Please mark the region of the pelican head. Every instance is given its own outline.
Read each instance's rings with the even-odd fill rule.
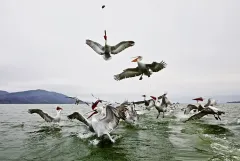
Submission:
[[[156,97],[152,96],[150,96],[152,99],[156,101],[158,99]]]
[[[138,57],[132,57],[135,59],[131,61],[133,62],[137,62],[142,60],[142,56],[136,56]]]
[[[61,107],[57,106],[56,110],[58,111],[62,111],[63,109]]]
[[[96,106],[93,111],[93,113],[86,119],[88,119],[94,115],[100,113],[101,114],[102,113],[104,108],[106,107],[104,106]]]

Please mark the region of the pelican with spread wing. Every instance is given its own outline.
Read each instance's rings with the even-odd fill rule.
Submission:
[[[133,62],[137,62],[138,66],[135,68],[128,68],[124,70],[123,71],[122,73],[115,75],[114,74],[114,79],[118,81],[123,80],[121,79],[129,78],[133,77],[140,76],[139,80],[142,80],[143,77],[141,76],[145,75],[149,77],[152,73],[153,72],[158,72],[166,67],[167,64],[163,61],[159,62],[161,63],[155,62],[154,62],[150,64],[145,64],[139,61],[143,60],[142,59],[142,56],[138,56],[138,57],[131,61]]]
[[[144,104],[147,110],[150,110],[153,106],[154,108],[154,103],[155,105],[154,100],[151,96],[151,99],[146,100],[146,95],[141,95],[145,98],[144,99],[143,101],[139,101],[133,102],[134,104],[139,105],[140,104]],[[166,94],[165,93],[157,98],[159,99],[160,101]]]
[[[87,41],[86,39],[86,44],[91,47],[94,51],[100,55],[102,55],[105,61],[106,60],[110,60],[111,58],[111,54],[117,54],[121,52],[127,48],[132,47],[130,46],[134,46],[135,42],[133,41],[123,41],[119,43],[114,46],[107,45],[107,40],[106,31],[105,29],[105,33],[104,37],[105,41],[105,45],[103,46],[98,43],[88,39]]]
[[[87,125],[90,131],[96,133],[98,137],[103,137],[101,136],[106,135],[109,137],[110,141],[114,143],[115,141],[110,135],[110,134],[113,130],[117,128],[118,125],[121,118],[125,119],[126,116],[124,116],[124,111],[120,111],[120,110],[111,106],[107,105],[108,106],[98,106],[93,109],[93,113],[86,119],[80,114],[76,112],[75,112],[67,117],[70,119],[76,119],[82,122],[86,125]],[[92,118],[91,122],[90,123],[87,119],[89,119],[91,116]]]
[[[61,118],[61,111],[64,110],[60,107],[57,107],[56,109],[57,113],[55,117],[52,117],[48,115],[48,114],[44,112],[40,109],[30,109],[29,108],[28,113],[32,114],[36,113],[37,114],[41,117],[47,122],[60,122]]]
[[[192,120],[198,120],[206,115],[212,115],[214,116],[216,120],[221,120],[221,118],[219,116],[223,114],[225,114],[225,112],[220,110],[217,108],[213,106],[206,106],[208,107],[204,107],[201,111],[187,119],[187,120],[183,122],[186,122]],[[215,116],[216,115],[218,116]]]

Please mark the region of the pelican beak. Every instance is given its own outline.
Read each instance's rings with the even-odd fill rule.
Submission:
[[[98,113],[99,112],[95,111],[86,119],[88,119],[93,116],[93,115]]]
[[[106,30],[104,30],[104,39],[107,40]]]
[[[140,57],[139,56],[137,57],[133,60],[131,61],[133,62],[137,62]]]
[[[156,97],[152,96],[149,96],[153,99],[156,100]]]
[[[60,107],[57,107],[56,110],[64,110]]]

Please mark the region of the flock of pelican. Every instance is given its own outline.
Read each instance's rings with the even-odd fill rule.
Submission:
[[[163,119],[166,113],[171,113],[180,108],[177,108],[180,103],[171,103],[168,98],[166,92],[162,95],[157,97],[153,96],[150,96],[150,99],[146,99],[147,95],[143,95],[144,99],[140,101],[131,101],[133,102],[125,101],[122,103],[111,103],[107,101],[102,100],[98,98],[95,102],[90,103],[80,100],[75,97],[67,97],[70,98],[75,99],[77,103],[81,102],[80,105],[85,104],[91,107],[91,111],[85,114],[82,114],[78,112],[74,112],[66,117],[70,120],[76,119],[88,127],[89,132],[95,133],[98,138],[103,139],[107,139],[114,143],[115,141],[110,134],[110,133],[116,129],[122,120],[128,124],[135,125],[140,119],[141,111],[145,111],[146,112],[155,109],[157,114],[156,117],[157,120],[162,112],[162,117]],[[225,112],[220,110],[215,107],[217,104],[215,100],[211,98],[209,98],[207,103],[204,105],[200,103],[197,105],[189,104],[184,108],[179,111],[186,115],[190,117],[182,122],[185,122],[193,120],[198,120],[207,115],[213,115],[216,120],[221,120],[220,115],[225,114]],[[61,121],[61,111],[64,110],[60,107],[56,108],[57,113],[55,117],[50,116],[46,113],[39,109],[30,109],[27,111],[31,114],[35,113],[39,115],[47,122],[51,122],[55,123]],[[83,116],[91,112],[91,114],[87,117]],[[137,107],[141,110],[136,110]],[[140,108],[139,107],[144,107]]]
[[[115,141],[110,134],[110,133],[116,129],[121,121],[123,121],[129,124],[134,124],[139,121],[139,116],[142,111],[150,111],[154,108],[157,114],[156,117],[158,119],[162,112],[162,118],[164,118],[166,113],[171,113],[175,111],[178,107],[178,103],[171,103],[167,97],[167,92],[162,95],[157,97],[151,95],[149,99],[146,99],[147,95],[143,95],[144,99],[140,101],[135,101],[131,102],[125,101],[122,103],[118,103],[112,104],[104,100],[98,99],[94,102],[90,103],[80,100],[75,97],[68,97],[76,100],[75,104],[85,103],[87,106],[91,107],[91,114],[87,117],[86,117],[78,112],[74,112],[66,117],[71,120],[75,119],[81,122],[88,127],[89,131],[95,133],[98,138],[104,137],[109,139],[113,144]],[[114,75],[114,79],[118,81],[129,78],[140,76],[138,80],[143,80],[143,75],[150,77],[153,72],[158,72],[164,69],[167,65],[164,61],[158,62],[153,61],[150,65],[142,62],[142,56],[137,56],[131,61],[137,63],[137,67],[133,68],[129,68],[125,69],[119,74]],[[109,61],[112,57],[112,55],[118,54],[126,49],[135,45],[135,41],[122,41],[114,46],[108,45],[107,40],[107,34],[105,29],[104,34],[104,38],[105,42],[104,46],[92,40],[87,39],[86,44],[91,48],[98,54],[102,56],[104,60]],[[192,120],[197,120],[201,118],[206,115],[213,115],[217,120],[221,120],[219,116],[224,113],[224,112],[215,107],[216,103],[213,99],[209,99],[207,104],[203,105],[202,104],[196,105],[189,104],[185,109],[181,109],[184,111],[183,115],[189,115],[190,113],[194,114],[184,121],[185,122]],[[28,109],[30,114],[36,113],[40,115],[46,122],[60,122],[61,118],[61,111],[64,110],[60,107],[56,107],[57,115],[54,117],[49,116],[48,114],[39,109]],[[144,108],[141,110],[136,110],[137,106],[141,106]],[[202,101],[204,100],[199,98],[193,100]],[[103,9],[106,6],[102,6]]]
[[[137,67],[135,68],[130,68],[124,69],[122,73],[115,75],[114,74],[114,79],[118,81],[123,80],[121,79],[129,78],[133,77],[140,76],[139,80],[142,80],[144,74],[145,75],[149,77],[151,76],[152,72],[158,72],[166,67],[167,64],[163,61],[159,62],[161,63],[155,62],[150,63],[152,64],[146,64],[141,62],[142,58],[142,56],[138,56],[131,61],[137,63]],[[96,42],[88,39],[86,40],[86,44],[90,47],[98,54],[103,56],[104,60],[109,60],[112,58],[111,55],[115,55],[121,52],[126,49],[135,45],[135,42],[133,41],[123,41],[114,46],[111,46],[107,44],[107,40],[106,29],[104,32],[105,45],[103,46]]]

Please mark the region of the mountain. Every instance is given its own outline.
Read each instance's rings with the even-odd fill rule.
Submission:
[[[0,90],[0,95],[9,94],[7,93],[9,92],[5,91]]]
[[[38,89],[36,90],[30,90],[26,91],[9,93],[5,91],[0,91],[0,104],[71,104],[75,103],[75,100],[68,98],[66,98],[67,96],[63,94],[54,92],[47,91],[45,90]]]

